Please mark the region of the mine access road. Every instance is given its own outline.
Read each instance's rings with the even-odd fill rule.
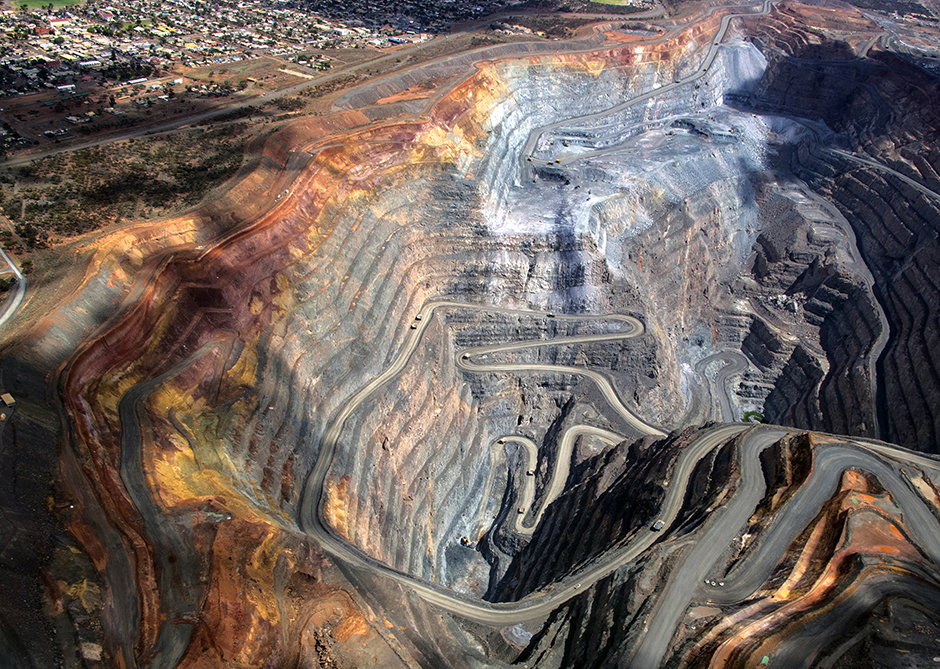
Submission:
[[[547,508],[564,490],[570,470],[570,462],[574,445],[580,436],[589,435],[596,437],[609,446],[613,446],[626,440],[625,436],[605,429],[589,425],[573,425],[566,429],[559,443],[550,481],[537,513],[532,523],[526,523],[527,511],[531,509],[536,495],[536,481],[534,475],[524,477],[523,490],[518,502],[519,508],[525,510],[517,514],[514,531],[519,534],[530,535],[534,532]],[[527,455],[527,474],[535,471],[538,461],[538,446],[529,438],[517,435],[507,435],[498,439],[491,445],[491,449],[497,449],[510,443],[517,443],[523,446]],[[485,525],[483,518],[487,501],[492,495],[495,460],[491,454],[491,467],[487,482],[483,489],[488,493],[482,498],[477,518],[477,524],[482,529]]]
[[[22,304],[25,297],[26,289],[26,279],[18,267],[10,258],[3,249],[0,249],[0,254],[16,278],[16,286],[12,295],[7,297],[3,313],[0,317],[0,329],[16,314]]]
[[[346,421],[374,392],[404,370],[437,308],[479,309],[509,314],[550,317],[548,313],[488,307],[452,302],[433,302],[425,305],[394,362],[347,401],[326,433],[318,459],[306,481],[299,516],[300,527],[335,558],[377,572],[410,589],[427,602],[456,615],[490,625],[509,626],[523,622],[544,620],[555,608],[641,555],[669,533],[641,529],[630,543],[612,551],[599,560],[520,601],[509,603],[490,603],[465,597],[398,571],[378,561],[343,540],[322,523],[320,511],[325,480]],[[680,453],[658,517],[668,531],[682,508],[691,473],[702,458],[730,439],[742,434],[738,449],[742,480],[732,501],[713,514],[694,547],[668,585],[649,622],[632,664],[636,668],[660,665],[677,624],[693,597],[702,593],[701,580],[713,570],[722,553],[742,529],[764,493],[764,477],[758,456],[768,447],[796,430],[780,427],[754,426],[738,423],[712,427]],[[921,501],[891,468],[908,461],[938,466],[938,461],[920,455],[910,459],[906,450],[877,442],[866,442],[857,449],[843,449],[819,460],[813,475],[821,482],[810,484],[805,502],[800,494],[789,503],[818,509],[831,493],[831,484],[847,468],[858,465],[875,471],[909,515],[922,527],[917,533],[931,555],[940,558],[940,541],[928,535],[940,536],[936,521]],[[625,316],[576,316],[554,316],[558,318],[620,320],[632,326],[625,332],[512,343],[458,351],[456,364],[470,372],[557,372],[582,375],[597,374],[584,369],[553,365],[472,362],[473,356],[540,345],[618,339],[638,336],[643,330],[638,321]],[[779,537],[796,536],[805,526],[805,512],[778,514],[780,518],[769,537],[771,547],[759,553],[758,560],[748,560],[746,568],[725,577],[731,593],[748,590],[777,563]],[[634,417],[634,426],[654,434],[664,434]],[[613,397],[604,394],[613,406],[623,406],[612,387]],[[598,374],[603,381],[594,380],[602,391],[609,380]],[[881,456],[893,457],[895,464]],[[562,481],[561,473],[552,477]]]

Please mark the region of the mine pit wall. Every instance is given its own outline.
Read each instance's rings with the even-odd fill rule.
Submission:
[[[511,192],[520,187],[519,172],[521,151],[532,130],[567,118],[601,112],[638,93],[671,81],[678,61],[698,62],[704,55],[711,30],[717,29],[717,22],[714,27],[703,26],[687,31],[674,41],[654,47],[626,47],[612,51],[570,55],[541,60],[516,60],[494,63],[483,74],[505,92],[492,109],[486,127],[489,132],[485,165],[477,169],[484,206],[484,214],[492,227],[497,227],[507,211]],[[660,109],[656,101],[630,108],[623,122],[637,124],[649,115],[665,116],[669,113]],[[678,109],[683,103],[673,97],[672,101]]]
[[[357,358],[368,351],[349,351],[341,344],[350,340],[344,331],[334,339],[329,331],[319,332],[312,353],[315,363],[331,367],[326,374],[301,364],[311,333],[301,336],[305,313],[294,314],[305,294],[294,289],[289,280],[302,291],[304,276],[323,297],[303,303],[307,316],[325,331],[330,323],[320,315],[337,312],[336,304],[350,312],[358,284],[321,286],[316,272],[338,258],[358,262],[359,280],[369,269],[382,270],[375,263],[363,265],[360,253],[344,254],[334,245],[324,245],[325,256],[314,255],[304,268],[298,262],[318,239],[303,211],[317,212],[323,203],[298,204],[299,215],[287,215],[230,240],[227,253],[213,252],[197,265],[171,264],[152,281],[148,293],[103,340],[96,342],[72,363],[62,394],[71,399],[70,411],[102,475],[110,478],[101,497],[117,494],[115,501],[125,504],[116,471],[109,475],[109,464],[120,460],[116,406],[119,396],[139,379],[149,378],[194,353],[222,328],[239,333],[251,347],[258,347],[257,399],[240,408],[207,404],[204,412],[235,410],[241,412],[225,431],[196,436],[227,443],[248,487],[228,491],[276,514],[280,509],[274,480],[268,471],[290,472],[296,455],[298,471],[308,470],[319,443],[309,437],[312,420],[318,427],[328,423],[327,416],[309,415],[311,403],[328,412],[337,402],[316,402],[315,391],[333,398],[347,396],[361,384],[360,376],[344,377],[349,365],[339,363],[343,353]],[[377,287],[381,297],[379,314],[360,310],[345,323],[355,329],[382,321],[401,286],[411,285],[407,274],[421,258],[408,258],[408,252],[416,247],[406,242],[400,260],[407,273]],[[136,516],[132,509],[124,508],[110,519],[140,546],[140,538],[128,523]],[[401,216],[379,210],[381,239],[402,226]],[[332,379],[345,386],[340,394],[310,387],[309,381]],[[148,560],[139,560],[137,566],[141,588],[151,593]],[[142,614],[149,628],[154,631],[155,610],[145,605]],[[299,495],[300,486],[288,477],[287,496]],[[334,190],[325,184],[309,189],[313,195]],[[385,357],[380,353],[374,367],[364,371],[376,373]],[[151,630],[142,640],[144,650],[154,641]],[[400,310],[408,309],[407,298],[398,300]],[[347,276],[342,266],[329,276]],[[361,226],[351,224],[344,229],[347,234]],[[201,489],[197,494],[211,495],[217,491]],[[101,385],[94,378],[107,378]]]
[[[779,364],[791,347],[792,353],[776,379],[773,391],[766,399],[764,417],[771,422],[836,433],[877,438],[876,408],[873,390],[874,361],[871,357],[873,348],[883,333],[883,326],[874,299],[869,288],[843,276],[835,276],[813,295],[812,302],[806,306],[808,319],[818,319],[820,326],[820,343],[826,356],[821,359],[800,346],[780,348],[780,341],[773,332],[767,331],[768,338],[762,356],[770,365]]]
[[[863,436],[874,435],[916,450],[937,452],[940,417],[935,409],[940,401],[940,353],[936,344],[940,337],[935,314],[940,294],[934,270],[940,255],[936,234],[940,227],[940,212],[935,201],[929,200],[902,182],[871,169],[845,164],[807,149],[795,154],[802,177],[826,194],[838,205],[856,232],[862,255],[876,280],[876,296],[890,324],[888,340],[878,364],[880,434],[873,435],[871,416],[862,416],[861,424],[850,421],[834,431]],[[845,333],[849,324],[857,324],[843,340],[833,337],[833,344],[843,349],[842,384],[850,383],[858,367],[847,362],[851,357],[864,361],[865,339],[881,332],[862,300],[856,314],[846,313],[846,324],[838,328]],[[838,427],[842,416],[852,410],[853,394],[847,387],[848,406],[821,407],[826,419],[806,426],[827,429]],[[835,398],[841,402],[843,392]]]
[[[138,273],[157,267],[169,257],[197,256],[196,244],[206,246],[251,221],[255,221],[269,209],[273,195],[279,191],[278,186],[288,183],[303,170],[303,165],[291,160],[290,146],[301,135],[309,136],[312,131],[308,126],[303,131],[283,129],[255,140],[247,150],[248,159],[237,177],[196,210],[165,220],[120,226],[118,230],[106,229],[83,238],[76,252],[80,254],[85,247],[95,250],[81,284],[64,301],[58,296],[66,291],[60,290],[48,299],[32,299],[25,304],[22,311],[23,321],[41,321],[41,327],[23,334],[12,355],[29,354],[28,364],[46,371],[55,369],[67,358],[75,344],[101,324],[96,318],[113,312],[127,295]],[[323,132],[324,127],[333,131],[363,122],[362,114],[344,113],[318,120],[316,133]],[[46,309],[50,301],[58,303],[45,320],[39,320],[32,312],[33,304],[43,304]]]
[[[927,269],[940,254],[935,235],[940,226],[937,204],[890,175],[834,157],[806,139],[789,155],[793,171],[837,206],[847,218],[859,243],[859,250],[876,281],[876,295],[866,297],[853,288],[849,301],[838,299],[831,311],[828,306],[821,314],[832,326],[827,348],[833,363],[816,417],[797,426],[863,436],[876,436],[911,448],[936,452],[940,421],[934,410],[940,397],[936,340],[940,337],[932,312],[940,297],[933,272]],[[854,102],[826,120],[854,141],[863,142],[877,159],[929,185],[939,163],[926,138],[911,139],[901,114],[891,110],[893,100],[877,97],[870,102],[868,111],[854,119],[849,116]],[[807,94],[790,96],[793,81],[783,64],[771,68],[760,89],[761,101],[782,99],[779,87],[788,87],[786,95],[792,100],[802,99],[810,108],[799,113],[810,115],[822,104]],[[878,398],[870,401],[879,407],[865,410],[866,399],[856,395],[872,374],[877,374]],[[887,336],[887,344],[875,370],[875,361],[867,359],[878,336]],[[767,419],[785,421],[789,419],[784,405],[775,397]],[[891,326],[885,333],[875,312],[875,297]],[[824,86],[831,77],[808,85]],[[862,95],[871,99],[872,92],[866,88]],[[832,115],[838,112],[826,106],[825,113]],[[880,431],[875,428],[875,418],[880,418]],[[848,418],[853,413],[860,414],[858,419]]]
[[[641,303],[663,307],[643,315],[651,321],[650,336],[658,338],[661,346],[656,388],[644,396],[644,412],[653,420],[668,424],[679,417],[685,404],[675,349],[706,313],[710,316],[708,302],[719,294],[718,281],[742,271],[741,249],[726,247],[726,242],[744,229],[754,213],[749,185],[739,176],[740,166],[703,156],[707,164],[700,183],[650,183],[645,175],[635,179],[614,173],[604,179],[623,182],[623,196],[607,198],[570,218],[556,219],[554,234],[590,237],[598,255],[605,259],[611,276],[631,283],[629,293],[642,293]],[[678,62],[697,64],[705,49],[699,42],[675,40],[668,56],[625,66],[589,69],[554,67],[535,70],[533,64],[501,63],[494,67],[507,94],[505,100],[494,108],[485,166],[478,171],[485,218],[493,231],[526,229],[526,213],[517,202],[520,149],[533,128],[560,118],[599,111],[639,90],[648,90],[655,83],[669,82]],[[724,48],[694,94],[697,107],[719,105],[725,92],[746,89],[759,76],[763,61],[752,47]],[[623,141],[625,128],[689,113],[688,85],[652,102],[632,107],[614,116],[617,141]],[[605,145],[604,137],[585,127],[574,142],[584,146]],[[663,281],[635,280],[632,276],[642,276],[644,259],[648,274],[652,264],[669,275]],[[750,247],[749,241],[740,237],[733,246]],[[637,268],[640,274],[625,273],[624,267]],[[684,323],[668,322],[672,318],[684,319]],[[610,90],[625,92],[610,96]]]
[[[312,160],[290,200],[255,231],[232,239],[231,246],[210,255],[185,277],[193,284],[215,286],[231,309],[223,323],[218,312],[189,329],[188,320],[163,329],[183,334],[145,358],[121,346],[173,315],[166,312],[109,339],[115,350],[98,349],[99,360],[75,367],[70,390],[77,397],[91,396],[88,440],[115,443],[114,396],[88,381],[121,370],[118,390],[194,353],[209,332],[231,328],[257,356],[256,385],[227,431],[207,436],[227,444],[248,486],[241,492],[255,505],[292,519],[303,482],[298,478],[312,466],[322,435],[344,400],[392,362],[416,310],[430,297],[478,299],[483,293],[513,297],[515,306],[543,306],[556,300],[588,310],[603,311],[656,302],[675,292],[675,283],[653,298],[626,282],[603,284],[622,263],[605,259],[615,235],[599,214],[594,231],[564,236],[560,245],[530,234],[534,252],[507,257],[506,248],[519,248],[521,233],[505,238],[488,233],[489,220],[480,214],[499,210],[509,200],[486,185],[513,175],[513,154],[525,139],[524,115],[505,101],[510,85],[480,86],[491,75],[485,72],[444,99],[426,123],[363,132],[350,138],[351,145],[323,151]],[[473,583],[457,583],[462,573],[481,574],[453,552],[458,540],[475,526],[465,514],[478,506],[489,465],[488,437],[508,429],[500,420],[481,426],[476,415],[479,398],[453,388],[459,378],[448,374],[449,333],[435,324],[426,334],[429,345],[395,384],[409,395],[396,397],[407,422],[388,425],[368,411],[349,423],[328,482],[328,521],[365,551],[404,571],[473,592]],[[732,224],[746,194],[736,193],[729,203],[719,182],[709,200],[683,211],[667,201],[649,209],[657,227],[686,230],[690,218],[717,229],[698,242],[699,274],[678,279],[682,285],[713,285],[724,249],[714,247],[723,224]],[[642,399],[647,416],[668,418],[667,407],[682,406],[677,366],[666,357],[675,347],[668,334],[694,330],[698,317],[684,324],[653,323],[647,367],[668,387],[656,401]],[[677,234],[652,250],[661,271],[682,264],[674,259],[701,231]],[[504,421],[509,422],[518,390],[510,382],[495,380],[494,394],[507,397]],[[409,454],[430,455],[430,463],[382,449],[384,429],[395,448],[406,442]],[[175,287],[153,294],[152,305],[174,304]],[[580,72],[567,79],[609,86],[613,81]],[[212,311],[206,292],[183,306]],[[386,545],[379,537],[400,534],[403,527],[415,529]],[[444,371],[439,379],[426,378],[431,364]],[[378,151],[363,144],[372,139],[391,148]],[[724,68],[717,61],[708,74],[717,80]],[[558,408],[545,407],[544,418],[551,421]],[[284,159],[284,147],[274,147],[271,156]],[[438,408],[449,423],[432,422]],[[693,189],[685,195],[687,203],[701,195]],[[622,218],[623,207],[603,215]],[[230,410],[208,404],[205,412]],[[76,403],[73,416],[87,412]],[[476,186],[460,180],[470,175]]]
[[[818,329],[818,341],[794,343],[794,338],[778,323],[773,327],[760,316],[755,316],[741,347],[773,386],[764,403],[764,417],[771,422],[809,429],[871,437],[878,437],[875,405],[873,353],[886,333],[878,304],[864,275],[850,264],[843,265],[834,259],[838,254],[832,248],[813,242],[815,228],[812,220],[805,219],[791,206],[785,205],[780,197],[772,197],[762,211],[763,231],[757,241],[753,273],[761,282],[785,295],[799,298],[799,307],[794,310],[806,326]],[[808,139],[788,152],[796,156],[805,155]],[[855,255],[855,249],[845,249]]]
[[[700,63],[720,22],[720,16],[714,16],[685,31],[672,41],[655,45],[625,46],[610,50],[548,57],[499,61],[487,66],[482,72],[506,93],[491,110],[487,126],[491,133],[488,139],[487,166],[478,170],[487,220],[498,222],[506,209],[508,193],[520,186],[518,169],[521,150],[533,129],[568,118],[602,112],[639,93],[672,81],[675,75],[685,76]],[[687,103],[674,97],[665,100],[661,98],[627,109],[621,124],[639,124],[646,118],[662,118],[681,106],[679,113],[687,112]],[[703,102],[713,104],[721,93],[699,90]]]
[[[842,211],[855,233],[861,258],[871,271],[875,284],[874,296],[889,325],[882,335],[884,346],[876,361],[866,361],[864,343],[847,338],[846,350],[856,363],[833,364],[833,369],[867,370],[876,375],[878,437],[914,449],[937,453],[940,448],[940,345],[940,326],[935,315],[940,296],[935,269],[940,258],[940,212],[936,198],[927,197],[889,173],[837,157],[807,139],[790,156],[791,170]],[[838,144],[895,170],[937,192],[940,155],[936,148],[940,132],[936,110],[940,104],[940,87],[920,69],[897,54],[875,47],[864,59],[846,58],[840,47],[798,14],[776,6],[769,17],[746,19],[748,37],[766,53],[771,64],[749,103],[760,109],[820,119],[837,134]],[[824,401],[816,420],[802,425],[826,430],[829,412],[837,417],[854,408],[838,406],[842,398],[832,397],[836,404],[831,410]],[[871,421],[866,417],[843,430],[850,434],[869,434]],[[862,313],[845,317],[861,322],[856,336],[863,339],[869,318]],[[832,378],[832,389],[846,385],[846,370]],[[859,13],[854,20],[878,28]],[[827,61],[824,68],[812,62],[813,58]],[[832,426],[845,419],[833,418]]]
[[[103,577],[105,600],[102,620],[115,657],[122,654],[126,663],[134,651],[149,653],[159,633],[161,572],[167,565],[154,564],[119,469],[122,459],[117,404],[124,390],[189,356],[222,331],[221,341],[231,336],[228,304],[239,302],[238,295],[210,285],[212,280],[181,267],[201,254],[196,245],[207,247],[266,212],[274,185],[287,183],[303,169],[287,161],[288,148],[270,148],[250,147],[250,159],[240,175],[199,210],[175,218],[102,230],[77,242],[79,258],[84,248],[93,249],[85,275],[73,292],[58,284],[52,296],[40,285],[17,320],[39,324],[30,331],[5,332],[13,343],[6,348],[3,362],[7,390],[14,393],[20,407],[14,449],[37,452],[34,443],[57,444],[62,430],[71,435],[74,454],[60,459],[59,472],[53,472],[55,457],[30,466],[46,480],[60,478],[65,498],[75,501],[69,528],[96,565],[108,565]],[[70,359],[77,344],[101,326],[104,319],[115,314],[138,280],[141,292],[135,303],[112,323],[102,339],[92,340]],[[69,427],[59,424],[52,395],[59,393],[71,418]],[[159,429],[167,408],[153,416],[158,436],[178,433]],[[44,317],[35,315],[36,304],[49,311]],[[94,477],[82,472],[79,463],[96,471]],[[51,389],[45,384],[51,376],[61,384]],[[336,117],[336,127],[343,127],[350,119]],[[220,490],[199,490],[210,498]],[[211,254],[199,264],[214,264]],[[192,279],[200,286],[181,287]],[[30,436],[39,430],[45,437]]]
[[[474,543],[480,530],[477,508],[491,492],[483,489],[490,445],[499,433],[507,433],[513,425],[516,412],[505,411],[501,421],[490,416],[481,424],[479,413],[499,408],[495,399],[483,405],[470,394],[469,386],[460,382],[450,354],[453,345],[441,319],[437,318],[425,333],[423,343],[404,372],[351,419],[332,471],[348,473],[339,485],[349,485],[349,502],[343,505],[335,496],[341,491],[332,489],[324,511],[325,518],[352,543],[383,562],[421,578],[451,586],[460,578],[486,580],[485,572],[475,574],[464,564],[449,570],[448,555],[466,553],[466,562],[477,556],[457,543],[461,536],[472,536]],[[516,409],[504,381],[491,388],[494,397],[509,399],[511,409]]]

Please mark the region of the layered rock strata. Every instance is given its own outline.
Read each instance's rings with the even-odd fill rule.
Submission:
[[[917,65],[919,58],[871,49],[866,59],[848,58],[842,44],[808,24],[808,19],[827,12],[784,3],[769,17],[749,24],[755,42],[762,45],[772,64],[747,104],[758,109],[786,109],[789,114],[808,119],[820,119],[868,163],[849,158],[822,145],[818,133],[810,134],[787,155],[793,171],[839,208],[852,228],[862,260],[869,270],[876,305],[858,296],[856,288],[838,288],[843,308],[818,314],[828,317],[848,308],[832,321],[829,339],[833,364],[823,383],[831,389],[820,393],[818,410],[808,412],[798,424],[854,434],[878,436],[911,447],[937,452],[938,355],[936,318],[932,314],[940,300],[935,283],[936,241],[940,202],[937,197],[936,104],[940,92]],[[797,419],[786,407],[815,400],[774,397],[768,415],[775,420]],[[857,27],[878,36],[881,28],[870,20],[856,17]],[[876,377],[872,399],[857,395],[869,376]],[[867,349],[877,358],[877,367],[863,370]],[[890,327],[878,326],[875,311],[881,310]],[[842,20],[829,10],[829,20]]]
[[[414,72],[344,97],[335,115],[288,124],[267,137],[250,169],[218,202],[182,219],[105,234],[83,280],[65,295],[43,287],[5,348],[4,370],[23,407],[4,447],[22,450],[60,434],[58,462],[25,463],[36,481],[56,477],[47,508],[69,532],[46,533],[60,543],[56,560],[34,550],[25,592],[36,611],[48,597],[61,647],[43,652],[54,661],[84,648],[122,666],[293,665],[335,653],[348,661],[460,666],[693,663],[712,657],[748,664],[771,651],[799,661],[835,654],[850,640],[846,625],[898,596],[931,610],[937,593],[937,551],[928,529],[937,503],[931,462],[862,442],[837,442],[768,428],[714,427],[665,438],[665,433],[751,409],[796,426],[890,439],[935,450],[935,201],[931,196],[930,113],[902,122],[888,90],[914,73],[892,56],[852,60],[816,30],[786,31],[808,11],[791,3],[725,32],[729,10],[714,10],[694,22],[666,21],[662,39],[574,44],[571,53],[493,50],[468,74],[466,56],[434,66],[440,92],[421,105],[387,101],[421,80]],[[823,644],[798,644],[814,612],[833,624]],[[830,73],[846,64],[874,77],[874,89]],[[793,111],[818,108],[824,126]],[[715,590],[726,565],[731,595]],[[14,530],[4,529],[5,545],[19,547]]]

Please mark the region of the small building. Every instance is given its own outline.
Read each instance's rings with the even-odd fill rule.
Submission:
[[[11,407],[15,405],[15,400],[10,393],[3,393],[0,397],[0,401],[2,401],[6,407]]]

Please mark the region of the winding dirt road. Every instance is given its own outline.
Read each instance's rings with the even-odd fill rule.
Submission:
[[[764,492],[764,479],[759,460],[759,453],[793,430],[777,427],[724,424],[709,429],[680,454],[659,515],[665,531],[640,530],[631,543],[607,553],[603,558],[518,602],[494,604],[465,597],[390,568],[333,534],[321,521],[320,510],[324,480],[347,419],[374,392],[404,370],[436,308],[475,309],[549,318],[547,313],[485,307],[454,302],[436,302],[425,305],[420,312],[422,326],[411,331],[404,347],[390,366],[351,398],[328,429],[317,462],[306,482],[299,514],[300,527],[320,544],[332,557],[378,572],[408,588],[429,603],[454,614],[489,625],[504,626],[545,619],[556,607],[640,556],[665,535],[681,509],[691,474],[700,459],[731,438],[746,432],[739,446],[742,482],[732,501],[714,513],[701,537],[676,574],[670,580],[653,613],[631,666],[646,668],[660,665],[678,621],[699,589],[699,584],[751,515]],[[904,461],[929,465],[940,472],[940,461],[873,441],[856,448],[833,449],[833,455],[818,460],[813,474],[819,482],[810,487],[804,503],[802,495],[790,504],[802,504],[811,510],[831,494],[831,483],[848,467],[861,466],[874,472],[884,482],[917,529],[917,537],[933,559],[940,560],[940,531],[937,520],[895,469]],[[139,408],[149,393],[162,381],[211,349],[209,344],[188,360],[157,378],[137,386],[122,400],[120,414],[125,429],[123,478],[143,513],[149,531],[158,523],[157,510],[142,478],[128,469],[140,465]],[[777,563],[779,542],[796,535],[805,525],[805,512],[780,514],[766,549],[758,549],[745,568],[726,577],[730,593],[741,594]],[[621,338],[640,334],[629,317],[555,316],[560,319],[585,319],[622,320],[632,326],[626,333],[572,337],[540,342],[543,346],[565,340],[590,341],[596,337]],[[511,363],[474,367],[460,353],[458,358],[473,371],[517,371]],[[177,639],[166,639],[167,650],[181,649],[188,630],[182,629]],[[160,536],[170,547],[179,548],[182,536]],[[524,365],[536,372],[558,370],[548,365]],[[504,345],[511,351],[533,345],[530,341]],[[583,374],[586,370],[562,367],[565,374]],[[577,437],[576,430],[568,430],[572,442]],[[553,477],[561,481],[568,477],[558,474]],[[896,463],[881,458],[888,454]]]
[[[740,375],[749,369],[750,363],[744,355],[737,351],[721,351],[705,358],[696,363],[695,370],[697,374],[704,376],[706,368],[715,363],[723,363],[716,376],[714,383],[719,392],[710,394],[717,397],[720,406],[722,421],[732,423],[735,419],[732,405],[730,381],[733,377]]]

